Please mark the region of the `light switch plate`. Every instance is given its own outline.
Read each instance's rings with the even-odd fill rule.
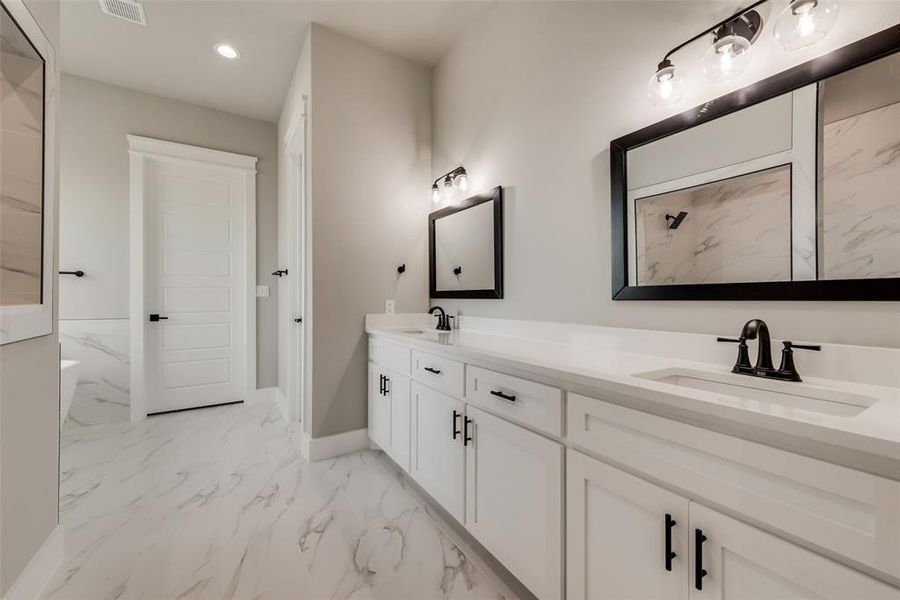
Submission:
[[[269,297],[269,285],[259,285],[256,289],[256,297]]]
[[[395,312],[395,300],[391,299],[387,299],[385,302],[385,313],[388,314],[394,314]]]

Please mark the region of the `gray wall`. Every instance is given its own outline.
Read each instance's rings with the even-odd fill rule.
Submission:
[[[776,46],[769,29],[755,45],[749,70],[734,83],[715,85],[705,82],[698,65],[705,45],[698,43],[677,56],[679,64],[690,70],[689,91],[679,107],[657,110],[646,101],[646,84],[663,52],[735,8],[726,2],[719,7],[689,2],[494,3],[479,22],[467,30],[434,70],[434,176],[462,163],[468,170],[473,191],[505,185],[505,300],[439,301],[467,315],[569,322],[734,335],[751,316],[767,319],[777,337],[900,348],[900,303],[676,302],[612,302],[610,288],[609,141],[632,131],[886,27],[900,21],[900,2],[842,2],[839,20],[824,42],[801,52],[785,52]],[[763,6],[771,24],[782,6]]]
[[[430,131],[431,115],[430,70],[314,24],[311,29],[311,133],[312,307],[312,353],[314,357],[312,378],[311,435],[315,438],[366,427],[367,353],[364,319],[366,313],[383,312],[385,299],[395,299],[397,312],[422,312],[427,301],[426,216],[429,209]],[[399,277],[395,268],[405,262],[407,271]]]
[[[6,593],[56,526],[58,519],[58,432],[58,384],[59,362],[58,333],[55,329],[51,335],[0,346],[0,597]],[[57,66],[59,62],[59,0],[26,0],[26,4],[56,50]],[[54,318],[57,312],[57,289],[54,288]]]
[[[128,188],[129,166],[125,134],[134,134],[227,151],[257,156],[257,282],[270,285],[271,296],[257,300],[257,344],[258,388],[273,386],[277,381],[277,280],[269,275],[276,267],[276,200],[277,176],[276,124],[253,119],[65,74],[62,81],[61,156],[61,225],[60,258],[71,268],[80,268],[90,275],[82,280],[67,278],[60,282],[60,318],[80,320],[99,319],[128,319]]]

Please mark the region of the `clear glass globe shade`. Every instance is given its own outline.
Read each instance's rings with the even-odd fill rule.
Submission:
[[[441,197],[440,190],[436,187],[432,187],[431,192],[431,198],[433,203],[437,204],[441,202]]]
[[[458,175],[454,179],[454,184],[460,191],[464,193],[468,191],[469,187],[468,179],[467,174],[463,173]]]
[[[735,35],[727,35],[716,41],[705,53],[702,63],[702,69],[707,78],[714,82],[721,82],[730,80],[740,75],[745,69],[749,62],[750,56],[750,42],[745,38]]]
[[[793,0],[778,17],[774,29],[774,35],[777,41],[787,50],[795,50],[809,46],[818,42],[825,37],[836,21],[839,9],[838,0]]]
[[[685,81],[681,71],[674,66],[669,66],[661,69],[652,76],[648,82],[647,89],[648,97],[651,103],[655,106],[669,106],[678,103],[681,99],[685,90]]]

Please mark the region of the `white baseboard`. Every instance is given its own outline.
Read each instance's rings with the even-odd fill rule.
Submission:
[[[39,597],[55,572],[62,562],[64,557],[64,533],[62,525],[58,524],[44,543],[31,559],[24,570],[3,597],[3,600],[33,600]]]
[[[317,438],[311,438],[304,432],[301,437],[301,450],[308,462],[313,462],[366,449],[370,446],[367,429],[363,428],[339,434]]]

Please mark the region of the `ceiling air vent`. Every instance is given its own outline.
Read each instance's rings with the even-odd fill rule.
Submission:
[[[100,0],[101,9],[105,14],[137,24],[143,25],[147,24],[144,8],[142,4],[134,0]]]

